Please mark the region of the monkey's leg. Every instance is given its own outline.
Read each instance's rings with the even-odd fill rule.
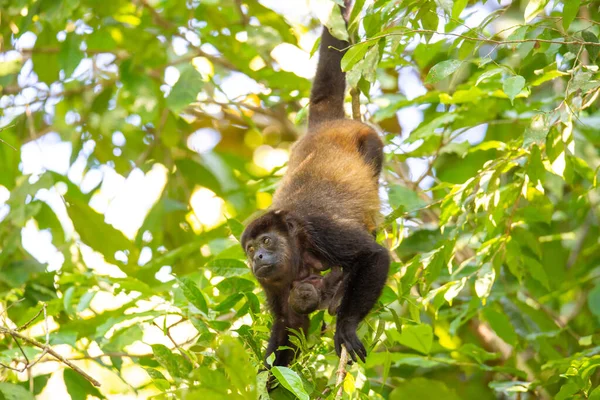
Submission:
[[[381,140],[373,129],[369,129],[366,134],[360,135],[358,149],[361,155],[366,162],[373,166],[374,176],[378,176],[381,172],[383,164],[383,145]]]
[[[364,363],[366,356],[366,350],[356,334],[359,322],[369,313],[377,301],[386,282],[389,269],[390,259],[388,252],[385,248],[372,241],[368,248],[357,258],[355,263],[345,268],[347,272],[346,284],[344,294],[337,316],[335,339],[336,354],[341,355],[341,345],[344,344],[350,356],[355,362],[357,355]]]
[[[364,361],[367,352],[355,333],[359,323],[370,311],[378,299],[386,282],[390,261],[388,250],[379,245],[364,228],[343,224],[324,217],[313,217],[308,220],[315,230],[311,232],[311,239],[314,247],[329,264],[342,266],[344,275],[343,296],[337,316],[337,323],[335,337],[336,352],[341,355],[341,344],[345,345],[351,357],[356,361],[356,355]]]

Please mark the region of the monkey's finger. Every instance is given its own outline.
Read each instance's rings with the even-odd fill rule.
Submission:
[[[366,351],[364,347],[360,341],[356,338],[353,338],[355,339],[351,341],[351,346],[353,354],[354,355],[354,354],[364,362],[365,362],[366,356]],[[354,357],[353,358],[353,359],[356,363],[356,358]]]
[[[346,346],[347,352],[354,363],[355,361],[356,363],[356,354],[354,350],[355,349],[353,349],[347,345]]]
[[[364,362],[365,362],[366,356],[366,350],[363,344],[353,331],[353,334],[348,337],[345,341],[345,345],[350,348],[352,349],[353,353],[354,353]]]
[[[367,355],[365,347],[364,347],[361,342],[360,345],[358,349],[357,350],[357,354],[363,363],[366,362],[366,355]]]

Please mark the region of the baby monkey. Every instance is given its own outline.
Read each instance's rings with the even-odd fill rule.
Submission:
[[[305,315],[321,309],[328,309],[329,314],[333,316],[337,314],[343,295],[343,290],[340,290],[343,279],[343,273],[340,267],[332,268],[328,275],[322,276],[317,274],[313,274],[302,280],[294,282],[291,291],[289,295],[288,302],[293,311],[299,314]]]

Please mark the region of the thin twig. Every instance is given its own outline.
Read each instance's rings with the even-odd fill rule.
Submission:
[[[171,335],[170,332],[170,328],[175,325],[167,327],[164,329],[160,327],[157,323],[153,321],[152,325],[156,326],[157,328],[163,331],[179,352],[191,365],[195,365],[195,364],[189,357],[185,351],[181,348],[180,344],[177,343]]]
[[[336,383],[337,391],[335,399],[341,399],[343,394],[343,382],[347,373],[346,368],[347,363],[349,358],[348,353],[345,346],[342,343],[342,348],[339,362],[338,367],[336,373]]]
[[[350,91],[351,96],[352,100],[352,116],[354,120],[361,121],[360,104],[360,92],[358,88],[352,88]]]
[[[29,327],[42,313],[43,312],[43,308],[40,308],[34,317],[33,317],[23,325],[21,327],[17,328],[17,331],[22,331]]]
[[[15,151],[17,151],[17,149],[13,146],[4,140],[0,138],[0,142],[5,144]],[[15,125],[11,125],[9,126],[8,126],[0,128],[0,132],[8,128],[10,128]]]
[[[371,38],[365,39],[362,43],[374,41],[391,36],[404,36],[408,34],[437,34],[443,36],[447,36],[460,38],[471,41],[500,45],[504,45],[528,43],[543,43],[563,45],[600,46],[600,43],[586,41],[582,40],[562,41],[536,38],[515,40],[498,40],[489,38],[473,37],[450,32],[440,32],[436,30],[422,29],[412,29],[404,28],[402,29],[398,29],[398,32],[393,32],[375,36]],[[349,46],[337,50],[344,51],[353,46]]]

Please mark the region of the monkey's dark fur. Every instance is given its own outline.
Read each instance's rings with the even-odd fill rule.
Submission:
[[[290,306],[288,300],[294,282],[302,281],[316,271],[322,271],[334,267],[342,267],[344,277],[341,289],[343,296],[339,307],[334,339],[336,351],[339,356],[343,344],[354,361],[358,358],[365,360],[366,350],[356,334],[358,325],[374,306],[386,282],[390,261],[388,251],[374,240],[372,235],[379,218],[378,180],[383,160],[383,145],[375,130],[358,121],[344,119],[345,76],[340,67],[340,60],[348,43],[335,38],[324,27],[320,51],[320,58],[310,98],[308,132],[293,146],[287,170],[274,197],[272,206],[266,213],[249,224],[242,235],[242,245],[249,259],[253,272],[265,291],[274,320],[266,355],[275,354],[274,365],[288,365],[294,357],[294,350],[277,350],[281,346],[293,347],[288,338],[290,328],[307,331],[309,320],[307,315],[297,313]]]

